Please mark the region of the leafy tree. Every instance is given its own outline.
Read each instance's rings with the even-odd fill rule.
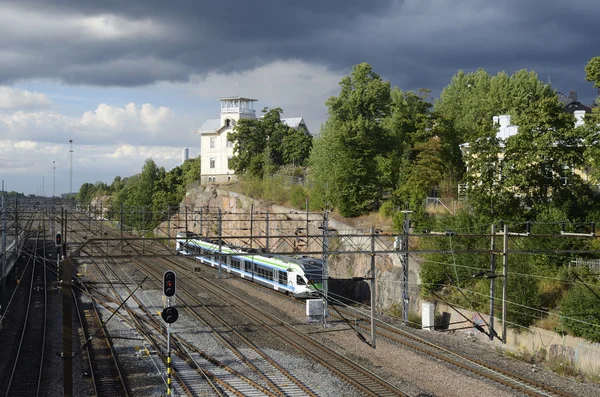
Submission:
[[[443,89],[439,99],[435,104],[435,110],[448,120],[452,120],[453,126],[461,142],[472,142],[479,137],[473,134],[473,126],[490,119],[496,115],[507,114],[516,117],[532,103],[544,98],[556,97],[550,86],[540,81],[536,73],[532,71],[520,70],[510,76],[503,71],[492,77],[484,69],[479,69],[475,72],[467,73],[460,71],[453,77],[451,83]]]
[[[263,117],[258,119],[240,119],[233,132],[228,133],[228,139],[234,142],[234,155],[230,162],[230,167],[238,174],[246,173],[252,176],[257,176],[261,177],[272,174],[283,165],[295,163],[304,164],[308,156],[312,142],[312,136],[296,130],[286,125],[281,119],[282,110],[278,108],[272,109],[264,108]]]
[[[598,285],[595,285],[591,282],[587,282],[588,288],[581,283],[577,283],[572,286],[562,303],[561,312],[561,319],[564,326],[571,331],[574,335],[586,338],[595,342],[600,342],[600,300],[597,295],[600,295],[600,289]],[[592,293],[593,290],[596,294]]]
[[[341,89],[339,96],[329,98],[327,102],[330,117],[321,132],[321,138],[316,141],[310,160],[311,170],[315,183],[325,190],[328,200],[345,216],[356,216],[364,213],[382,199],[382,188],[379,182],[379,176],[374,172],[378,167],[377,158],[385,151],[386,133],[382,122],[389,115],[390,93],[390,83],[382,81],[366,62],[353,67],[351,75],[344,77],[340,83]]]
[[[492,124],[492,120],[480,120],[473,133],[479,137],[465,146],[465,160],[468,170],[466,176],[468,202],[475,212],[489,220],[500,218],[507,218],[518,206],[516,197],[504,183],[502,174],[504,165],[501,159],[503,149],[501,141],[496,137],[496,129]]]
[[[86,207],[89,205],[93,198],[93,194],[95,193],[95,189],[93,184],[89,183],[86,183],[82,184],[77,195],[76,199],[80,202],[82,206]]]
[[[573,186],[582,185],[583,181],[579,175],[570,170],[579,169],[584,165],[583,150],[580,138],[576,133],[574,127],[574,117],[570,114],[564,112],[563,107],[556,97],[542,99],[531,104],[517,119],[519,133],[507,139],[502,163],[504,180],[504,185],[510,188],[508,193],[520,197],[521,202],[526,206],[536,211],[560,197],[567,199],[572,196]],[[568,184],[563,182],[566,176]]]
[[[443,160],[441,144],[439,137],[434,137],[423,143],[417,143],[413,152],[417,152],[416,159],[408,165],[403,167],[404,171],[402,175],[400,186],[397,193],[401,201],[408,203],[408,209],[415,209],[418,211],[424,209],[423,202],[428,195],[433,186],[438,186],[444,175],[447,167]]]
[[[600,88],[600,56],[596,56],[591,59],[588,63],[585,68],[586,76],[587,81],[593,82],[594,87]]]

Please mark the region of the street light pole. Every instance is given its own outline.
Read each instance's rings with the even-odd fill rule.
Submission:
[[[55,165],[55,161],[53,161],[53,197],[52,195],[53,199],[56,195],[55,194],[55,171],[56,167]]]

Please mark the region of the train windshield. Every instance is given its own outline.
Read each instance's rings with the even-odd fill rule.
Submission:
[[[322,282],[322,277],[323,279],[322,273],[323,269],[322,268],[322,262],[317,260],[304,260],[303,263],[305,271],[304,272],[306,278],[309,282],[309,284],[313,284],[320,285]]]

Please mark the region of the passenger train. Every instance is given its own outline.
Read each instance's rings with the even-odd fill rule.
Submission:
[[[176,251],[193,257],[202,263],[218,268],[219,264],[223,270],[240,277],[274,289],[275,290],[299,298],[317,297],[321,289],[323,268],[321,259],[298,256],[293,257],[260,253],[252,253],[224,244],[220,248],[218,243],[189,232],[178,232],[176,242]],[[212,254],[210,257],[205,254]]]

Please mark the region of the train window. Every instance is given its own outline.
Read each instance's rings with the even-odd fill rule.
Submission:
[[[282,270],[278,271],[278,280],[279,284],[287,285],[287,281],[288,277],[287,272],[281,271]]]
[[[239,270],[240,268],[240,261],[241,260],[232,258],[231,263],[231,267]]]
[[[305,281],[302,277],[301,275],[297,275],[297,285],[306,285]]]

